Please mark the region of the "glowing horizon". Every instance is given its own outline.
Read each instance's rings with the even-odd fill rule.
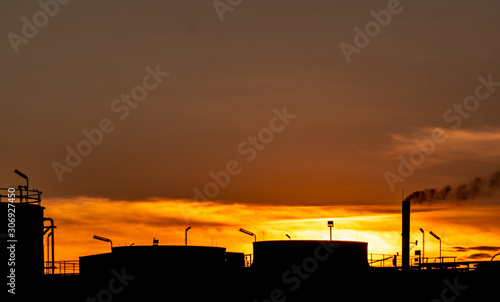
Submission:
[[[281,206],[234,204],[224,204],[213,202],[194,202],[175,200],[140,202],[124,202],[87,198],[78,198],[70,200],[52,199],[44,200],[45,216],[53,218],[56,224],[56,260],[76,260],[81,256],[109,252],[110,245],[92,239],[93,234],[112,239],[114,246],[137,245],[151,245],[153,237],[159,240],[159,245],[184,245],[184,231],[187,226],[193,227],[188,234],[188,245],[225,247],[227,251],[251,254],[253,239],[237,230],[242,227],[256,233],[257,241],[270,240],[289,240],[284,234],[289,234],[293,240],[329,240],[329,230],[326,225],[327,220],[334,220],[333,240],[352,240],[368,242],[368,253],[393,255],[397,253],[401,254],[401,217],[399,205],[381,207],[377,206]],[[456,256],[459,260],[476,259],[488,260],[500,250],[500,236],[497,227],[490,227],[491,223],[500,217],[496,213],[500,206],[489,203],[476,203],[463,205],[449,204],[430,207],[413,205],[411,217],[411,242],[418,240],[419,244],[414,249],[421,249],[422,235],[419,230],[421,226],[426,232],[425,249],[426,257],[438,257],[440,244],[427,233],[431,230],[439,234],[443,241],[443,256]],[[459,226],[461,231],[455,232]]]

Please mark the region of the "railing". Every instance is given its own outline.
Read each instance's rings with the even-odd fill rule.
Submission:
[[[457,257],[429,257],[422,258],[418,256],[410,256],[410,270],[421,270],[444,269],[449,269],[463,271],[468,271],[475,270],[478,264],[483,261],[461,262],[457,262]],[[394,255],[388,254],[384,254],[368,253],[368,262],[371,267],[391,267],[402,268],[402,258],[399,254],[394,263]]]
[[[70,260],[68,261],[55,261],[54,270],[54,274],[57,275],[78,275],[79,273],[79,261],[77,260]],[[46,261],[45,264],[45,274],[52,274],[52,261]]]
[[[32,203],[40,205],[41,201],[41,196],[42,192],[34,189],[26,190],[26,186],[20,186],[20,185],[16,188],[0,188],[0,192],[4,192],[6,194],[0,193],[0,202],[4,202],[11,201],[11,198],[8,197],[9,193],[14,193],[16,198],[12,199],[16,203]],[[11,190],[14,189],[14,192]]]
[[[368,262],[370,266],[375,267],[393,267],[398,266],[398,262],[400,267],[401,264],[401,257],[399,256],[398,255],[397,260],[396,265],[394,265],[394,255],[390,254],[383,254],[369,253],[368,256]]]
[[[246,254],[244,255],[245,261],[245,267],[250,267],[253,262],[253,255],[251,254]]]

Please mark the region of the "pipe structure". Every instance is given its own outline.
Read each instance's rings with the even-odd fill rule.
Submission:
[[[425,232],[422,228],[418,229],[422,232],[422,237],[423,235],[422,239],[423,243],[422,246],[423,244],[422,251],[423,249],[422,254],[422,258],[425,262]]]
[[[410,201],[403,201],[402,204],[402,270],[409,270],[410,262],[410,205]]]
[[[49,273],[51,268],[52,268],[52,274],[54,274],[53,267],[54,267],[53,256],[52,254],[52,261],[50,261],[50,245],[49,243],[51,238],[53,238],[53,234],[51,231],[47,236],[47,262],[50,263],[51,263],[51,267],[49,269]],[[53,245],[52,247],[52,252],[53,250]]]
[[[54,246],[55,248],[54,241],[54,231],[55,227],[54,224],[54,220],[51,218],[45,218],[44,216],[43,220],[46,221],[50,221],[51,225],[46,229],[49,230],[50,228],[51,232],[47,237],[47,242],[49,241],[49,237],[51,237],[51,246],[52,244],[51,253],[52,251],[51,260],[52,264],[51,266],[52,270],[52,274],[56,273],[55,272],[55,257]],[[49,261],[49,253],[47,253],[47,257]]]
[[[187,246],[187,241],[188,237],[187,239],[187,233],[191,228],[192,227],[188,227],[187,229],[186,227],[185,234],[185,246]]]
[[[495,257],[500,255],[500,253],[499,253],[495,255],[491,258],[491,261],[493,261]]]

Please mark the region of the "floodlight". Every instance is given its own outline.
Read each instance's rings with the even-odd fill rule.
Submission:
[[[255,241],[256,243],[256,235],[253,233],[249,231],[242,228],[240,228],[239,231],[248,235],[253,236],[255,237]]]
[[[431,231],[430,233],[432,236],[438,240],[439,240],[440,246],[440,257],[439,255],[441,262],[441,264],[443,260],[441,256],[441,238],[437,235]]]
[[[101,241],[110,242],[111,246],[112,249],[113,247],[112,240],[107,238],[95,235],[94,234],[93,238]]]

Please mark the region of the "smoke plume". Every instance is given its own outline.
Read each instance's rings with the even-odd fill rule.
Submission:
[[[455,187],[448,185],[440,189],[435,189],[435,188],[416,191],[406,197],[404,201],[409,201],[420,204],[425,202],[430,203],[453,201],[464,201],[473,200],[479,198],[484,198],[491,197],[500,187],[500,171],[496,171],[492,175],[485,177],[477,177],[467,183],[460,184]]]

